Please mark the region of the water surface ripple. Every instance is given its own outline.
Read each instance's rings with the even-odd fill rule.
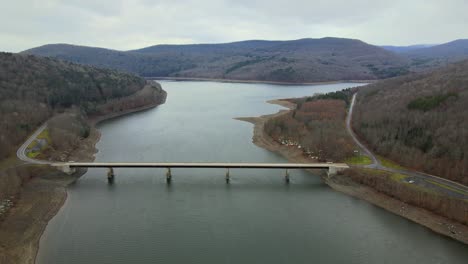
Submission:
[[[205,264],[234,263],[299,263],[401,263],[437,263],[468,264],[468,248],[464,245],[433,233],[420,226],[365,202],[331,190],[318,177],[299,171],[291,171],[291,184],[285,185],[282,171],[270,170],[231,170],[231,184],[225,185],[223,170],[173,170],[173,183],[168,186],[165,182],[164,169],[116,169],[115,185],[107,186],[105,170],[92,169],[70,188],[67,201],[56,217],[52,219],[41,239],[38,260],[39,264],[60,263],[113,263],[201,263]],[[167,103],[157,108],[101,123],[102,138],[98,145],[97,161],[184,162],[286,162],[282,157],[257,147],[251,143],[253,128],[251,124],[231,119],[240,116],[257,116],[276,112],[281,107],[264,102],[271,99],[309,95],[338,90],[357,84],[340,84],[309,86],[285,86],[261,84],[243,84],[200,82],[174,82],[166,81],[161,83],[168,94]]]

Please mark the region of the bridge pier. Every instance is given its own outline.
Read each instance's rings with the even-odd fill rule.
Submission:
[[[338,172],[342,171],[347,168],[337,167],[330,166],[328,169],[327,174],[328,178],[332,178],[333,176],[337,175]]]
[[[226,183],[229,183],[230,181],[230,172],[228,167],[226,173],[225,177]]]
[[[167,168],[166,177],[166,181],[168,184],[171,183],[172,178],[171,169],[172,168]]]
[[[290,182],[290,176],[288,170],[289,169],[286,169],[285,174],[285,182],[288,183]]]
[[[228,184],[230,181],[230,168],[239,169],[285,169],[285,182],[289,184],[290,178],[289,169],[327,169],[327,177],[330,178],[342,171],[350,167],[346,164],[342,163],[173,163],[141,162],[67,162],[65,163],[51,163],[52,166],[66,173],[71,174],[78,168],[101,168],[108,169],[108,179],[110,183],[115,178],[113,168],[156,168],[167,169],[166,178],[167,183],[171,183],[172,177],[171,168],[203,168],[226,169],[225,180]]]
[[[107,175],[108,183],[113,183],[115,174],[114,175],[114,171],[112,167],[110,167],[109,166]]]

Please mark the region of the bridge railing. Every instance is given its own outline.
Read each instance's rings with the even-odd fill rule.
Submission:
[[[286,182],[290,182],[289,169],[327,169],[328,171],[327,175],[330,177],[336,174],[336,173],[350,167],[346,164],[342,163],[162,163],[140,162],[69,162],[67,163],[56,163],[52,165],[69,174],[74,173],[75,168],[107,168],[108,170],[107,176],[109,183],[113,182],[115,175],[114,168],[167,168],[166,177],[167,183],[170,183],[172,179],[172,175],[171,168],[221,168],[226,169],[225,179],[228,184],[230,180],[230,174],[229,169],[285,169],[285,178]]]

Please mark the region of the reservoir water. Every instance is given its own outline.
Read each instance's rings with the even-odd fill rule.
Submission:
[[[468,264],[468,247],[462,244],[431,232],[427,229],[361,200],[333,191],[316,176],[300,171],[291,171],[291,184],[285,184],[282,170],[231,170],[231,181],[228,186],[224,180],[225,170],[202,170],[173,169],[172,185],[166,185],[164,169],[117,169],[115,183],[108,186],[105,170],[91,169],[69,188],[67,200],[59,212],[49,223],[41,239],[37,260],[38,264],[63,263],[135,264],[152,263],[200,263],[204,264],[235,263],[253,264],[266,263],[425,263]],[[261,84],[242,84],[203,82],[166,82],[160,82],[168,94],[167,103],[150,110],[107,121],[98,126],[103,135],[97,147],[96,161],[184,162],[286,162],[282,157],[257,147],[252,143],[253,125],[232,118],[244,116],[256,116],[278,112],[281,107],[265,103],[272,99],[304,96],[316,93],[340,90],[358,84],[338,84],[307,86],[285,86]]]

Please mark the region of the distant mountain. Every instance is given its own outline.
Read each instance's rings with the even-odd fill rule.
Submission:
[[[435,44],[417,44],[419,45],[401,46],[379,46],[386,50],[391,51],[397,53],[403,53],[411,51],[418,49],[430,47],[435,46]]]
[[[468,185],[468,113],[467,109],[468,101],[468,59],[430,72],[407,75],[382,81],[360,88],[353,116],[353,129],[378,153],[408,167],[413,168],[463,183]]]
[[[461,39],[439,45],[428,47],[411,50],[408,54],[411,57],[417,57],[438,58],[442,58],[450,60],[457,60],[464,59],[468,58],[468,39]]]
[[[417,49],[413,49],[400,54],[406,57],[410,62],[410,69],[413,71],[419,71],[430,70],[441,67],[445,66],[451,63],[463,60],[468,59],[468,39],[461,39],[443,44],[422,48]]]
[[[131,51],[122,51],[62,44],[47,45],[25,51],[23,53],[52,57],[79,63],[111,68],[136,73],[145,77],[181,77],[268,81],[291,82],[310,82],[348,80],[365,80],[391,77],[407,73],[407,60],[391,52],[379,47],[367,44],[359,40],[335,38],[323,38],[321,39],[303,39],[288,41],[274,41],[254,40],[221,44],[169,45],[159,45]]]

